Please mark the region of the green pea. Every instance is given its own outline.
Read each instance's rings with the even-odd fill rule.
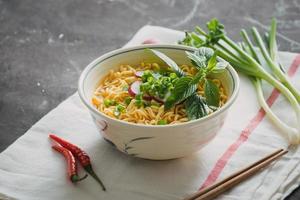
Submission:
[[[150,76],[147,78],[147,82],[152,83],[154,82],[154,78],[151,76]]]
[[[143,106],[143,101],[141,100],[136,100],[135,103],[135,105],[139,107]]]
[[[162,119],[163,120],[159,120],[157,123],[157,125],[164,125],[168,124],[166,120]]]
[[[115,105],[116,103],[114,100],[104,99],[104,105],[107,107]]]
[[[170,75],[169,75],[171,79],[173,79],[177,78],[177,77],[176,73],[170,73]]]
[[[147,81],[146,83],[141,84],[140,89],[142,92],[146,92],[150,90],[151,88],[151,83],[150,85]]]
[[[142,100],[142,95],[144,94],[140,93],[136,95],[135,98],[137,100]]]
[[[107,107],[111,106],[110,105],[110,100],[106,99],[104,99],[104,105]]]
[[[119,117],[121,113],[125,112],[125,107],[123,105],[120,104],[116,105],[116,106],[114,110],[114,115],[117,117]]]
[[[132,99],[131,97],[126,97],[124,101],[126,105],[129,105]]]

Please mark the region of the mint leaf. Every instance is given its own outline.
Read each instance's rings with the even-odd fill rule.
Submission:
[[[214,52],[214,50],[210,48],[206,47],[200,47],[196,52],[195,50],[195,54],[198,56],[205,56],[205,57],[207,61],[213,56]]]
[[[190,83],[193,84],[197,84],[201,81],[206,78],[206,71],[204,70],[199,70],[193,78],[192,82]]]
[[[187,98],[185,102],[185,106],[187,115],[190,121],[191,120],[198,119],[202,117],[207,115],[206,104],[204,100],[198,95],[195,92],[194,94]]]
[[[207,69],[209,71],[213,70],[216,66],[217,64],[217,51],[215,51],[212,57],[208,60]]]
[[[199,56],[194,53],[188,52],[186,50],[186,53],[188,57],[191,61],[194,66],[198,68],[205,68],[206,66],[206,60],[207,60],[205,56]]]
[[[164,110],[168,110],[172,108],[176,103],[177,102],[175,94],[171,94],[167,99],[164,104]]]
[[[200,69],[206,68],[210,59],[215,55],[214,51],[210,48],[204,47],[200,47],[198,50],[193,53],[189,52],[186,51],[186,53],[189,59],[190,59],[194,66]],[[215,58],[214,58],[215,60],[217,59]]]
[[[185,75],[184,73],[174,61],[170,58],[164,54],[159,51],[152,49],[149,50],[151,51],[158,57],[165,62],[168,66],[172,68],[172,70],[174,70],[178,77],[184,76]]]
[[[217,85],[212,81],[210,80],[206,80],[204,87],[204,92],[207,104],[210,106],[219,107],[219,103],[220,99],[219,89]]]
[[[224,71],[227,67],[229,64],[229,63],[225,61],[221,61],[217,63],[216,66],[211,72],[217,74],[215,73],[220,73],[224,72]]]
[[[165,110],[168,110],[174,106],[175,104],[180,102],[184,100],[195,92],[197,88],[197,86],[196,84],[192,84],[192,80],[194,80],[190,77],[184,76],[186,77],[182,77],[177,80],[174,86],[174,88],[171,94],[167,99],[164,105]]]

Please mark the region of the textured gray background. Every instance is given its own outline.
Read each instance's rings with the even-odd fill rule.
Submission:
[[[204,25],[206,21],[213,17],[219,18],[226,26],[228,34],[236,40],[239,38],[238,30],[256,25],[260,30],[264,30],[274,15],[278,20],[278,26],[280,49],[296,52],[300,52],[300,0],[201,0],[197,1],[155,0],[131,0],[94,0],[90,1],[82,0],[54,0],[50,1],[16,0],[0,0],[0,152],[4,149],[21,135],[39,119],[63,100],[76,91],[78,77],[81,71],[90,61],[104,53],[120,47],[133,36],[136,31],[145,24],[158,25],[181,30],[190,30],[197,24]],[[292,200],[300,199],[300,189],[287,199]]]

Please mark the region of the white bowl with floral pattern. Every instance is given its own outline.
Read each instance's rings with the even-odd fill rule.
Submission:
[[[165,54],[172,59],[179,65],[186,64],[191,64],[184,51],[194,51],[195,48],[178,45],[142,45],[134,47],[119,49],[105,54],[96,59],[87,66],[83,71],[80,77],[78,90],[81,100],[89,110],[94,121],[104,139],[121,151],[132,156],[149,159],[160,160],[179,158],[189,155],[201,149],[213,139],[221,128],[225,120],[228,111],[230,107],[236,99],[239,88],[239,79],[235,70],[229,65],[224,72],[214,77],[220,79],[228,97],[227,102],[219,109],[211,114],[200,119],[194,120],[179,124],[169,125],[148,125],[136,124],[112,118],[98,111],[93,105],[91,99],[100,79],[108,73],[112,69],[117,69],[121,64],[137,65],[142,62],[157,63],[163,63],[159,59],[154,56],[149,51],[145,51],[146,47],[158,50]]]

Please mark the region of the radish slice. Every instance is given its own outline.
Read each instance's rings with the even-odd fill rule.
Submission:
[[[143,83],[140,81],[136,81],[132,83],[128,89],[129,96],[130,95],[134,97],[138,94],[140,93],[140,85]]]
[[[144,72],[145,71],[136,71],[135,76],[141,78],[143,76]]]
[[[140,85],[143,83],[140,81],[136,81],[132,83],[128,89],[128,92],[130,96],[134,97],[138,94],[140,93]],[[147,94],[145,94],[144,96],[143,94],[143,99],[147,101],[151,101],[153,98],[153,97]]]
[[[145,40],[141,43],[144,44],[156,44],[160,42],[160,41],[154,38],[149,38]]]
[[[154,100],[159,103],[164,104],[166,100],[171,94],[171,92],[169,92],[165,95],[164,99],[162,99],[158,97],[154,96],[153,99]]]

